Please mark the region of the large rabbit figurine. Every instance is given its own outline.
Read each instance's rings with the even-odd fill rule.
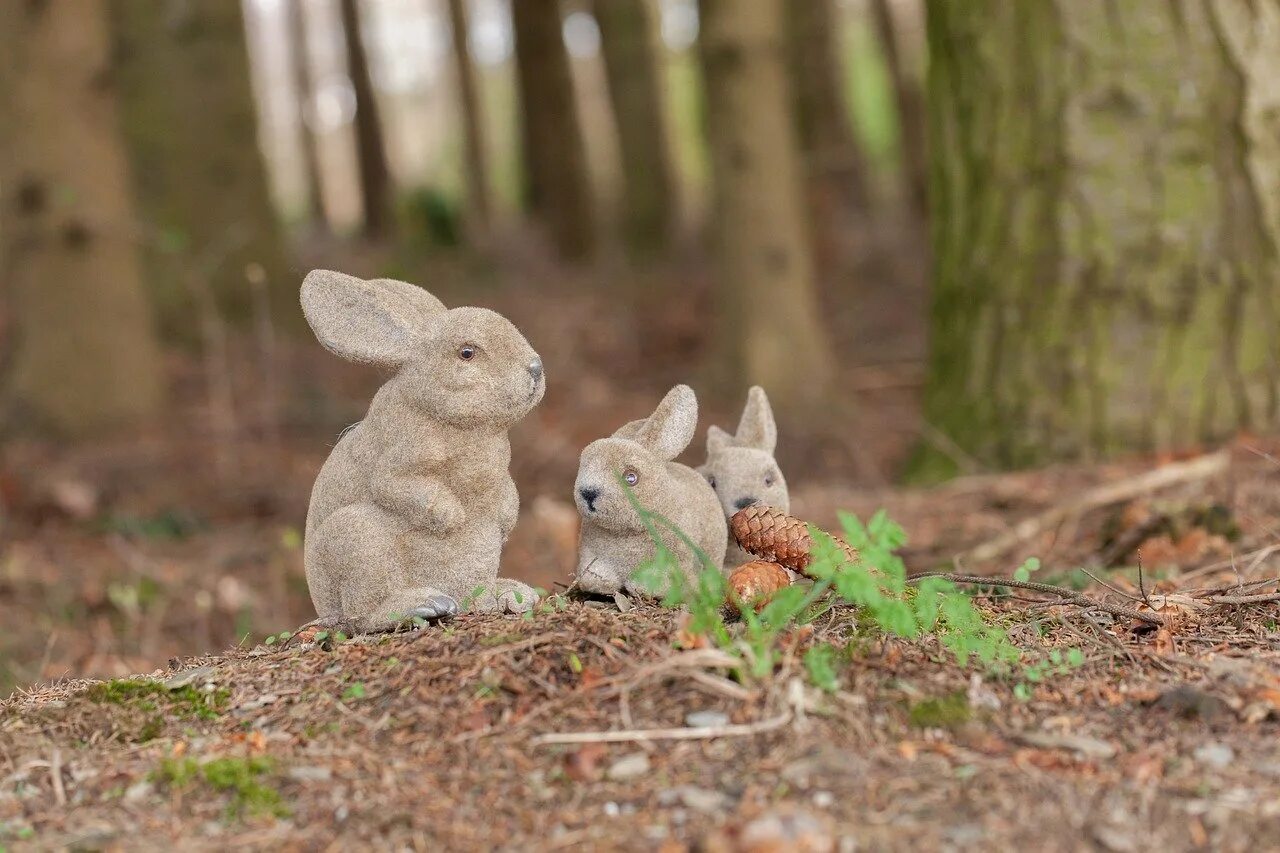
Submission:
[[[306,524],[305,570],[319,625],[345,625],[356,631],[371,631],[413,616],[432,620],[459,612],[461,601],[481,587],[470,608],[480,612],[528,610],[538,599],[528,585],[497,577],[501,549],[517,519],[519,498],[509,471],[510,449],[508,430],[538,403],[546,390],[543,368],[537,353],[510,321],[493,311],[469,306],[447,310],[438,299],[415,285],[389,279],[365,280],[326,270],[314,270],[302,282],[301,301],[305,317],[323,346],[347,360],[378,365],[392,374],[375,395],[365,418],[343,433],[320,472],[313,488]]]
[[[757,385],[749,389],[746,403],[735,434],[731,435],[716,425],[709,426],[707,437],[707,461],[699,470],[715,491],[727,520],[740,510],[755,503],[762,503],[786,513],[790,511],[788,487],[774,456],[777,438],[777,430],[773,413],[764,390]],[[725,567],[730,569],[754,559],[735,543],[730,543],[725,560]]]
[[[644,508],[660,513],[685,532],[718,568],[723,560],[727,538],[727,523],[715,494],[703,477],[690,468],[672,461],[691,442],[697,426],[697,403],[693,390],[684,384],[672,388],[649,418],[626,424],[611,437],[594,441],[583,450],[575,486],[575,501],[582,518],[577,577],[577,588],[590,593],[610,594],[623,590],[642,593],[632,582],[632,572],[655,552],[649,533],[621,485],[626,482]],[[663,526],[658,529],[665,544],[675,553],[684,572],[691,577],[701,568],[692,550]]]

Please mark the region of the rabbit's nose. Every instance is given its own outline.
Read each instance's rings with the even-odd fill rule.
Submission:
[[[536,358],[528,364],[528,371],[535,382],[539,381],[542,377],[544,371],[543,364],[540,358]]]
[[[740,510],[757,503],[759,499],[755,497],[744,497],[737,500],[734,505],[735,505],[736,509]]]
[[[600,495],[600,490],[595,488],[580,488],[579,494],[587,506],[588,511],[594,512],[594,503]]]

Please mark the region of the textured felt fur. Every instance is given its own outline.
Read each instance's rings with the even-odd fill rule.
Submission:
[[[714,425],[709,427],[707,437],[707,462],[698,469],[713,487],[726,519],[730,518],[739,510],[758,501],[786,513],[790,512],[788,487],[774,456],[777,438],[777,430],[773,413],[764,390],[757,385],[749,389],[746,403],[735,434],[731,435]],[[730,569],[754,559],[735,543],[730,541],[723,565]]]
[[[624,425],[611,437],[595,441],[582,451],[574,496],[582,521],[576,585],[587,592],[608,594],[623,590],[640,594],[630,578],[636,567],[653,554],[653,544],[645,527],[626,494],[618,476],[635,473],[633,489],[641,505],[666,517],[688,535],[717,567],[722,562],[727,542],[727,523],[715,495],[705,479],[692,469],[672,461],[691,442],[697,427],[697,400],[689,386],[679,385],[671,389],[650,417]],[[659,530],[664,543],[675,553],[685,573],[691,577],[701,568],[692,550],[665,528]]]
[[[304,280],[300,294],[304,313],[321,344],[344,359],[383,366],[391,375],[375,395],[365,418],[343,434],[316,478],[306,523],[305,568],[312,599],[322,623],[351,625],[354,630],[373,630],[405,615],[444,616],[480,586],[486,590],[469,605],[476,611],[519,611],[531,608],[538,598],[526,584],[496,578],[502,546],[516,522],[520,501],[511,475],[508,430],[540,401],[546,388],[539,356],[509,320],[485,308],[464,307],[447,310],[440,301],[415,285],[392,280],[363,280],[334,271],[314,270]]]

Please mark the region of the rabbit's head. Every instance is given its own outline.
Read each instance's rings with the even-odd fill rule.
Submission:
[[[671,484],[667,464],[683,451],[693,438],[697,421],[697,403],[693,390],[685,385],[678,385],[670,390],[650,417],[624,425],[613,436],[590,443],[582,452],[575,487],[575,503],[584,520],[612,532],[624,534],[642,532],[646,528],[622,487],[625,481],[643,506],[661,511]]]
[[[488,309],[469,307],[447,309],[438,299],[416,285],[390,279],[365,280],[333,271],[313,270],[304,280],[301,293],[302,308],[321,345],[349,361],[375,364],[395,372],[396,391],[406,404],[436,420],[461,428],[481,426],[508,427],[523,417],[541,400],[546,388],[541,359],[512,322]]]
[[[777,437],[776,423],[765,392],[757,385],[748,391],[748,399],[735,434],[731,435],[714,425],[709,428],[707,438],[707,463],[699,469],[714,489],[727,517],[754,503],[762,503],[785,511],[789,511],[789,496],[785,480],[774,457]]]

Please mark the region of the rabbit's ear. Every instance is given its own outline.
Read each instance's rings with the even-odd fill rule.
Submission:
[[[740,420],[735,437],[738,442],[746,446],[759,449],[772,454],[776,448],[777,436],[776,422],[766,394],[760,386],[753,386],[749,389],[747,402]]]
[[[646,426],[647,419],[640,419],[629,422],[618,429],[613,435],[614,438],[626,439],[634,441],[637,441],[642,429]]]
[[[733,442],[733,437],[724,430],[717,426],[713,425],[708,428],[707,439],[707,453],[710,455],[718,452],[729,446]]]
[[[671,389],[642,427],[634,440],[647,447],[659,457],[668,460],[673,459],[688,446],[695,434],[697,422],[697,402],[693,391],[688,385],[677,385]]]
[[[342,273],[326,270],[313,270],[304,280],[301,290],[301,301],[304,314],[320,343],[332,352],[347,360],[389,367],[398,367],[411,352],[417,332],[430,316],[444,312],[444,306],[427,292],[406,283],[383,280],[367,281]]]

